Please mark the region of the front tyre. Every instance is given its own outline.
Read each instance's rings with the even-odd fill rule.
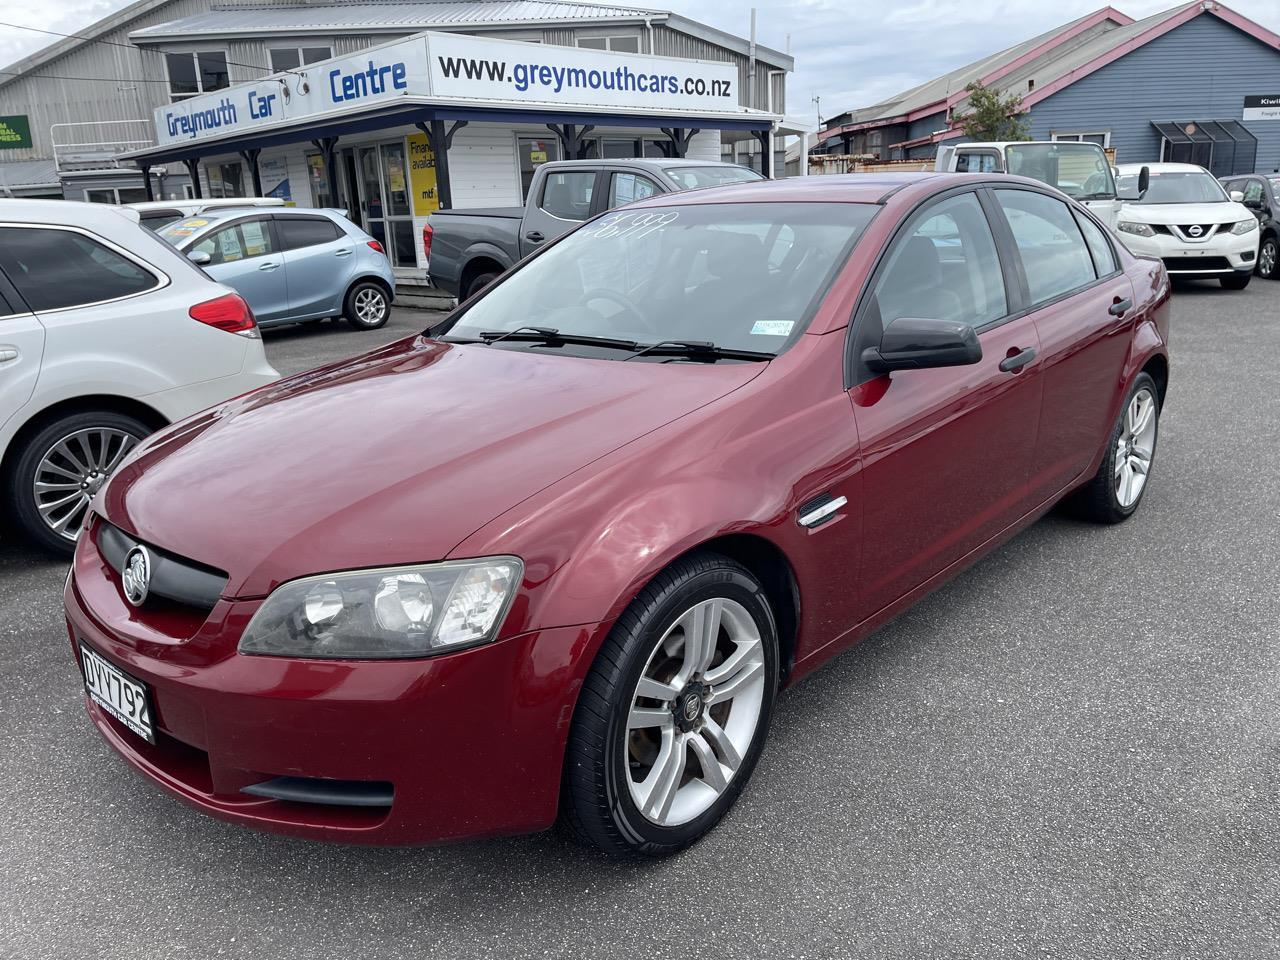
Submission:
[[[1160,395],[1154,379],[1148,373],[1141,373],[1135,380],[1109,441],[1107,451],[1097,472],[1091,481],[1073,495],[1070,504],[1076,513],[1085,519],[1112,524],[1122,522],[1136,511],[1147,486],[1155,456],[1160,410]]]
[[[372,330],[384,326],[389,319],[390,303],[386,289],[379,284],[371,281],[363,281],[355,284],[350,288],[344,301],[343,315],[351,326],[361,330]]]
[[[109,411],[74,413],[47,424],[23,444],[4,487],[10,513],[28,539],[52,554],[70,557],[92,498],[133,448],[152,431],[145,423],[131,416]]]
[[[730,808],[750,776],[764,744],[778,686],[778,644],[774,617],[761,584],[745,567],[721,555],[704,551],[681,559],[654,579],[619,618],[597,657],[580,693],[567,748],[561,807],[562,822],[577,839],[615,855],[666,856],[687,847],[712,829]]]

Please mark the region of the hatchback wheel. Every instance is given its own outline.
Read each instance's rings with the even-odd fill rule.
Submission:
[[[1113,430],[1106,454],[1098,471],[1090,482],[1075,494],[1071,503],[1079,514],[1088,519],[1106,523],[1119,523],[1135,513],[1148,484],[1156,448],[1160,407],[1158,388],[1150,375],[1142,373],[1135,381],[1118,421]]]
[[[55,554],[71,555],[90,501],[132,449],[152,430],[134,417],[111,412],[85,412],[64,417],[43,428],[25,443],[6,482],[6,494],[12,513],[24,533],[38,545]]]
[[[579,697],[567,751],[561,819],[575,837],[613,854],[667,855],[686,847],[708,832],[724,815],[743,788],[763,747],[779,679],[775,621],[762,586],[746,568],[721,555],[703,552],[683,559],[657,577],[634,601],[606,639]]]
[[[1280,279],[1280,246],[1275,236],[1268,236],[1261,243],[1258,256],[1258,275],[1266,279]]]
[[[344,316],[353,327],[364,330],[376,329],[385,325],[389,318],[390,305],[387,293],[379,284],[367,281],[356,284],[349,290],[344,303]]]

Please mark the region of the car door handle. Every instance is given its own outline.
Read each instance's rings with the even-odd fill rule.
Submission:
[[[545,240],[545,235],[538,231],[532,231],[525,235],[526,239],[532,242],[538,243]]]
[[[7,363],[18,359],[20,355],[19,351],[13,347],[4,346],[0,348],[0,363]]]
[[[1016,372],[1029,363],[1036,357],[1036,351],[1032,348],[1026,348],[1015,354],[1008,356],[999,363],[999,369],[1003,372]]]
[[[352,252],[351,248],[342,248],[335,251],[335,256],[342,257],[350,256]]]
[[[1132,308],[1132,299],[1117,299],[1109,308],[1109,312],[1112,316],[1121,317]]]
[[[258,269],[261,271],[271,271],[278,268],[279,264],[274,262],[267,262],[260,265]]]

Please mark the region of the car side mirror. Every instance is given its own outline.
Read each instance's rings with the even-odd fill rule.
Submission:
[[[187,254],[187,258],[193,263],[198,266],[204,267],[210,264],[212,260],[211,256],[208,252],[196,250]]]
[[[885,327],[879,346],[866,348],[862,354],[862,361],[873,373],[882,374],[895,370],[914,369],[966,365],[979,362],[982,357],[982,349],[972,326],[956,321],[902,317],[893,321]]]
[[[1122,193],[1117,194],[1118,199],[1124,201],[1140,201],[1145,195],[1149,188],[1149,184],[1150,174],[1149,167],[1144,166],[1140,168],[1137,180],[1137,188],[1136,192],[1128,190]]]
[[[1234,202],[1243,203],[1244,199],[1244,195],[1242,191],[1238,190],[1231,190],[1229,193],[1229,198]]]

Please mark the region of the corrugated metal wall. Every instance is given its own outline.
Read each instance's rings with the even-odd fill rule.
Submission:
[[[1280,91],[1280,53],[1209,14],[1203,14],[1036,104],[1030,111],[1033,139],[1049,139],[1053,132],[1108,132],[1119,163],[1158,161],[1161,138],[1150,121],[1240,119],[1245,95]],[[1257,121],[1246,125],[1258,139],[1256,169],[1262,173],[1280,168],[1280,121]]]
[[[736,63],[738,67],[739,77],[740,104],[758,109],[767,109],[769,104],[769,67],[757,61],[753,99],[746,96],[749,68],[746,56],[662,25],[654,25],[654,51],[657,55]],[[774,79],[774,102],[778,112],[783,112],[785,107],[785,80],[782,75]]]
[[[130,82],[136,80],[162,81],[167,77],[163,55],[104,43],[90,43],[48,62],[32,74],[0,86],[0,115],[26,114],[29,118],[33,141],[33,149],[0,151],[0,161],[14,161],[52,156],[50,125],[60,123],[151,118],[154,108],[170,101],[166,82]],[[104,34],[101,39],[127,45],[130,31],[207,11],[213,0],[175,0]],[[67,77],[99,78],[87,81],[56,78]],[[122,78],[117,82],[106,84],[100,78]]]

